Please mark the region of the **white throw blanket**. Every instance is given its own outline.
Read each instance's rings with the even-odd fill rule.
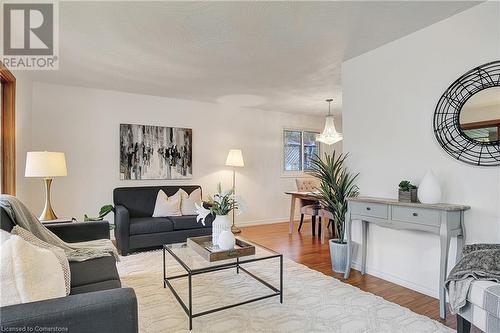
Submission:
[[[91,241],[75,243],[67,243],[63,241],[44,226],[33,213],[32,214],[24,204],[14,196],[6,195],[0,195],[0,206],[7,212],[14,223],[24,229],[29,231],[38,238],[45,242],[58,247],[64,250],[69,261],[84,261],[96,258],[113,255],[118,262],[120,260],[116,249],[109,239],[103,239]]]

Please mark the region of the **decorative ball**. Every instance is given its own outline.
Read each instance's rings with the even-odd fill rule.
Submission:
[[[232,232],[230,231],[225,230],[220,233],[219,237],[218,242],[219,247],[223,250],[229,250],[234,248],[235,244],[235,238]]]

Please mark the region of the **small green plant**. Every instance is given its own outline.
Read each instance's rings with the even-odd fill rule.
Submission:
[[[417,189],[417,186],[416,186],[409,181],[408,180],[404,180],[399,183],[399,188],[400,190],[405,192],[409,192],[413,189]]]
[[[114,211],[114,206],[109,204],[107,205],[102,206],[97,217],[89,217],[86,213],[84,216],[84,221],[99,221],[103,220],[104,217],[111,212]]]

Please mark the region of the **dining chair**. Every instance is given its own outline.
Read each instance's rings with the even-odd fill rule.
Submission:
[[[318,228],[318,236],[321,236],[321,215],[320,217],[319,213],[321,210],[321,206],[317,203],[309,205],[308,205],[301,207],[300,211],[301,213],[301,219],[299,227],[299,232],[301,230],[302,222],[303,224],[304,215],[308,215],[311,216],[312,226],[312,235],[315,236],[316,222],[316,218],[317,216],[319,220],[318,223],[319,227]]]
[[[311,216],[312,222],[312,231],[313,237],[315,234],[315,225],[319,202],[316,200],[299,199],[299,204],[301,216],[298,231],[300,231],[304,220],[304,216],[307,215]],[[297,178],[295,179],[297,191],[302,192],[312,192],[317,190],[320,185],[320,181],[316,178],[308,177],[310,178]],[[320,235],[321,230],[318,230]]]

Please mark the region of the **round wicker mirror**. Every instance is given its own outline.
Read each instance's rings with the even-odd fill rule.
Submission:
[[[500,166],[500,87],[500,61],[494,61],[475,68],[469,71],[456,80],[444,93],[437,104],[434,116],[434,130],[437,140],[447,153],[459,160],[470,164],[482,166]]]

